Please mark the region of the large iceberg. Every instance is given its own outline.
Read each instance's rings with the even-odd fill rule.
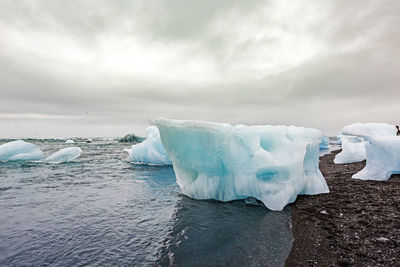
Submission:
[[[7,161],[25,161],[29,160],[33,161],[36,160],[40,160],[45,157],[39,147],[31,143],[20,140],[15,140],[17,141],[12,141],[2,145],[0,145],[0,161],[6,162]]]
[[[68,148],[64,148],[50,155],[44,159],[45,162],[50,163],[65,163],[71,161],[76,158],[79,157],[82,151],[82,149],[78,147],[66,147]]]
[[[289,203],[294,202],[298,194],[311,194],[328,193],[329,189],[319,169],[319,147],[322,135],[320,131],[313,129],[290,126],[251,126],[239,125],[233,126],[229,124],[194,121],[187,121],[171,120],[160,118],[153,122],[159,129],[162,141],[169,157],[172,161],[178,184],[184,194],[197,199],[214,199],[222,201],[228,201],[253,197],[261,201],[271,210],[281,210]]]
[[[334,164],[342,164],[358,162],[362,161],[366,159],[366,138],[373,137],[396,136],[396,129],[394,125],[383,123],[355,123],[344,127],[341,132],[340,137],[342,145],[342,151],[338,154],[336,156],[334,160]]]
[[[125,159],[130,162],[141,163],[159,165],[170,165],[172,164],[164,147],[161,141],[159,131],[156,126],[151,125],[146,130],[147,138],[143,142],[138,144],[132,145],[131,149],[125,149],[130,155]]]
[[[353,175],[352,178],[367,180],[388,180],[392,174],[400,174],[400,137],[394,136],[392,137],[373,137],[367,138],[366,145],[366,166],[359,172]]]

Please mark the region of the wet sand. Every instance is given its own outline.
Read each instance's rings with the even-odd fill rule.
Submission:
[[[292,266],[400,266],[400,175],[393,175],[387,182],[367,181],[354,179],[350,177],[365,166],[365,162],[342,165],[335,165],[333,161],[334,157],[339,151],[320,157],[320,168],[332,193],[313,196],[299,196],[295,203],[291,205],[292,213],[291,217],[294,240],[293,246],[285,265]]]

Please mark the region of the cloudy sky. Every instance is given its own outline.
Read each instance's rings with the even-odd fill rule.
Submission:
[[[197,119],[222,122],[253,124],[279,124],[305,126],[317,128],[330,135],[335,135],[344,125],[355,122],[377,122],[400,123],[400,1],[396,0],[303,0],[299,1],[285,0],[250,1],[238,0],[151,0],[124,1],[106,0],[57,1],[53,0],[0,0],[0,137],[120,136],[133,132],[142,134],[151,119],[160,116],[181,119]]]

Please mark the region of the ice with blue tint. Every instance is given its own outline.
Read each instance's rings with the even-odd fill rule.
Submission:
[[[341,132],[340,137],[342,145],[342,152],[336,155],[334,162],[336,164],[342,164],[358,162],[362,161],[366,159],[366,138],[371,137],[375,137],[396,136],[397,131],[394,125],[383,123],[354,123],[343,128]]]
[[[146,129],[147,137],[143,142],[138,144],[132,145],[131,149],[125,149],[130,155],[125,159],[130,162],[150,164],[159,165],[170,165],[172,164],[164,147],[161,141],[159,131],[156,127],[152,125]]]
[[[400,137],[394,136],[390,137],[370,137],[366,138],[366,166],[359,172],[353,175],[352,177],[357,179],[370,180],[376,180],[380,181],[384,180],[388,180],[392,174],[400,174]]]
[[[214,199],[222,201],[228,201],[253,197],[261,201],[271,210],[281,210],[289,203],[294,202],[298,194],[313,194],[328,193],[329,189],[319,169],[319,147],[322,136],[320,130],[290,126],[257,126],[233,125],[222,123],[215,123],[196,121],[187,121],[171,120],[160,118],[153,122],[159,129],[162,142],[172,162],[178,184],[184,194],[196,199]]]
[[[330,145],[330,141],[328,136],[323,135],[321,141],[320,145],[320,149],[329,149]]]
[[[338,145],[342,145],[342,136],[343,136],[341,132],[340,131],[336,138],[335,144]]]
[[[320,146],[320,152],[319,156],[321,157],[330,153],[333,151],[340,149],[340,148],[337,144],[336,139],[331,139],[330,137],[326,136],[322,136],[322,140]]]
[[[17,141],[12,141],[2,145],[0,145],[0,161],[4,162],[9,161],[30,161],[39,160],[45,157],[39,147],[31,143],[20,140],[15,140]]]
[[[73,144],[76,142],[74,140],[70,139],[68,139],[68,141],[67,139],[65,143],[68,144]]]
[[[79,157],[82,152],[82,149],[78,147],[68,147],[66,148],[60,149],[60,150],[50,155],[44,159],[44,162],[49,163],[64,163],[69,162]]]

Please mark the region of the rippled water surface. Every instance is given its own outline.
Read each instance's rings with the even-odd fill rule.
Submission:
[[[104,140],[95,140],[91,143],[80,142],[75,144],[83,149],[81,156],[72,162],[63,164],[27,163],[0,163],[0,265],[14,266],[29,265],[41,266],[46,265],[59,266],[82,265],[132,265],[141,266],[156,265],[199,266],[214,265],[241,266],[245,265],[262,266],[271,266],[282,265],[290,250],[292,237],[289,226],[290,212],[288,208],[281,212],[270,212],[262,205],[247,204],[241,201],[227,203],[193,200],[180,194],[172,167],[161,167],[131,164],[123,160],[127,155],[122,150],[130,145]],[[68,146],[63,141],[39,140],[29,140],[41,148],[47,154]],[[7,140],[0,140],[1,145]]]

